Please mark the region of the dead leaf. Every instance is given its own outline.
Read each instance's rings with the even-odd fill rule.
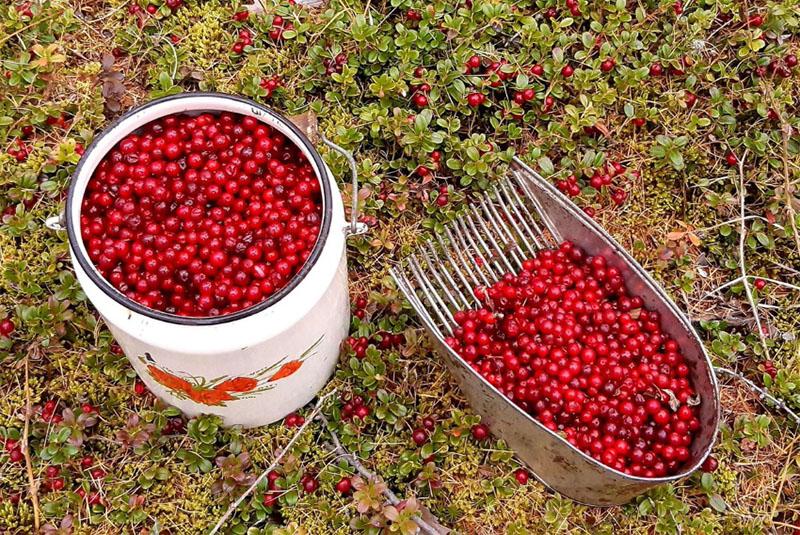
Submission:
[[[702,240],[693,232],[689,232],[688,231],[687,236],[689,240],[694,246],[698,247],[702,244]]]
[[[611,133],[602,121],[599,121],[595,123],[594,128],[601,133],[604,137],[609,138],[611,137]]]
[[[678,241],[683,238],[684,234],[686,233],[682,231],[675,231],[671,232],[669,232],[666,236],[667,240],[672,241]]]
[[[668,395],[669,399],[669,405],[672,411],[674,412],[678,410],[680,406],[680,402],[677,398],[674,392],[670,389],[663,389],[662,391]]]
[[[437,534],[442,535],[446,535],[452,531],[441,524],[435,516],[431,513],[429,509],[420,503],[419,505],[420,515],[423,520],[435,530]]]
[[[318,125],[318,121],[315,113],[311,111],[308,111],[303,113],[289,117],[289,120],[297,126],[309,139],[313,144],[317,144],[320,140],[320,135]]]
[[[107,53],[103,55],[101,62],[102,70],[98,77],[102,84],[102,95],[104,99],[104,105],[107,113],[115,114],[122,109],[122,100],[125,94],[126,89],[122,82],[124,76],[121,72],[114,70],[115,59],[113,55]]]

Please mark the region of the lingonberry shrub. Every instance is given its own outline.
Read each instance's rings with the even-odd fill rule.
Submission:
[[[198,116],[174,115],[149,123],[139,133],[127,135],[104,157],[87,186],[80,217],[81,236],[89,256],[105,279],[124,295],[149,308],[183,316],[217,316],[245,309],[268,298],[286,285],[307,260],[317,240],[321,223],[320,184],[305,156],[285,136],[253,118],[226,113],[215,116],[207,113]]]

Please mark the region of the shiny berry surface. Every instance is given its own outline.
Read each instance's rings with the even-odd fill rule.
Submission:
[[[662,331],[659,314],[644,307],[643,299],[627,292],[621,272],[602,256],[589,256],[571,242],[563,242],[557,249],[545,250],[525,261],[518,275],[506,274],[494,286],[474,288],[475,297],[484,305],[480,309],[458,311],[453,315],[458,327],[445,341],[478,373],[520,407],[575,446],[603,464],[630,475],[651,478],[677,473],[689,459],[691,443],[700,426],[697,395],[689,378],[690,368],[675,341]],[[480,441],[488,435],[488,429],[472,429],[473,438]]]
[[[102,160],[88,184],[81,208],[80,221],[81,236],[89,257],[104,278],[122,294],[148,308],[181,316],[206,317],[230,314],[258,304],[285,287],[306,262],[319,236],[322,216],[320,184],[305,155],[282,134],[251,117],[227,113],[203,115],[170,115],[155,121],[122,139]]]

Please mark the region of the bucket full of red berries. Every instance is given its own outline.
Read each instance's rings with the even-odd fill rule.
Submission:
[[[720,411],[717,381],[707,353],[688,319],[638,263],[595,222],[525,164],[515,158],[508,177],[474,203],[470,211],[445,228],[444,234],[392,269],[393,278],[420,317],[466,397],[494,434],[507,442],[545,485],[578,501],[594,505],[623,504],[655,485],[675,481],[696,470],[709,454],[717,432]],[[480,426],[472,435],[487,435],[486,428]]]
[[[337,362],[340,344],[347,334],[350,319],[345,244],[348,235],[363,230],[356,222],[346,223],[342,199],[330,170],[306,135],[288,119],[249,100],[223,94],[193,93],[158,99],[126,113],[95,139],[80,161],[71,184],[61,225],[66,229],[76,276],[144,383],[154,394],[190,415],[213,412],[230,425],[259,426],[276,420],[306,404],[326,384]],[[345,154],[352,164],[355,196],[355,164],[349,154],[322,138],[325,143]]]

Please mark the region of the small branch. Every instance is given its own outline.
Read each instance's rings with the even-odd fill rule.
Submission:
[[[765,356],[769,353],[761,322],[748,279],[747,270],[745,260],[745,240],[747,228],[745,217],[745,196],[746,198],[744,171],[744,163],[749,150],[745,150],[738,162],[739,180],[740,214],[739,258],[741,274],[741,279],[744,286],[746,295],[752,311],[756,324],[758,334]]]
[[[285,455],[294,445],[305,430],[322,408],[324,402],[330,397],[336,393],[337,389],[335,389],[319,398],[312,412],[285,447],[280,452],[268,468],[264,470],[261,474],[245,492],[235,501],[230,505],[225,513],[215,525],[209,533],[209,535],[215,535],[233,513],[237,510],[239,505],[253,492],[258,485],[275,467]]]
[[[799,291],[800,291],[800,286],[797,286],[790,283],[767,277],[761,277],[750,275],[743,278],[754,279],[761,279],[765,281],[770,282],[776,285]],[[706,299],[712,295],[726,288],[737,284],[744,279],[740,276],[705,293],[701,299],[701,300]]]
[[[372,480],[376,479],[377,476],[364,467],[362,463],[352,454],[346,451],[341,444],[335,431],[330,429],[328,419],[321,413],[316,417],[323,422],[333,441],[333,446],[329,449],[340,458],[344,459],[363,477]],[[439,535],[441,532],[423,520],[418,514],[411,518],[418,525],[422,532],[432,535]],[[389,502],[393,505],[398,505],[401,501],[390,489],[386,488],[384,492]]]
[[[21,445],[21,449],[24,455],[29,486],[33,510],[34,522],[34,526],[37,533],[40,528],[40,517],[38,497],[38,486],[33,475],[32,464],[28,441],[31,410],[31,395],[29,381],[29,354],[26,352],[24,364],[25,366],[25,391],[26,401],[24,427]]]
[[[800,416],[789,408],[787,404],[782,400],[772,395],[768,392],[758,386],[752,381],[740,374],[727,368],[715,367],[715,371],[719,374],[722,374],[737,378],[744,383],[749,388],[758,395],[760,400],[766,400],[772,403],[773,405],[787,413],[788,416],[794,421],[796,425],[800,426]]]
[[[783,116],[783,114],[780,114],[782,141],[782,157],[784,180],[784,186],[786,198],[786,208],[790,222],[798,253],[800,253],[800,236],[795,219],[796,213],[792,205],[793,199],[788,160],[788,144],[792,129]]]

